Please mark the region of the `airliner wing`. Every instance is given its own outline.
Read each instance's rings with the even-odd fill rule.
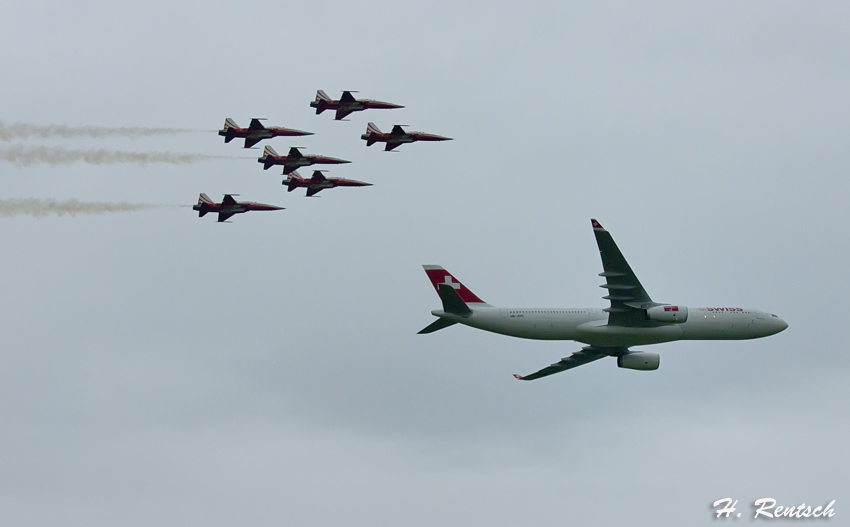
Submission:
[[[592,218],[592,224],[603,265],[604,272],[599,274],[606,278],[606,284],[599,286],[608,290],[608,295],[602,297],[610,301],[610,307],[603,310],[609,313],[609,325],[639,327],[651,325],[644,315],[644,309],[657,305],[651,299],[632,270],[608,231],[604,229],[598,221]]]
[[[595,348],[591,346],[587,346],[580,351],[574,352],[571,356],[563,358],[558,362],[553,364],[534,373],[524,376],[514,374],[514,377],[520,380],[533,380],[577,367],[610,355],[609,351],[603,348]]]

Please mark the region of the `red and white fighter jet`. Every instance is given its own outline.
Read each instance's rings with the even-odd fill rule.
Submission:
[[[295,129],[290,129],[282,127],[265,127],[260,121],[265,119],[253,118],[248,128],[241,128],[230,118],[226,118],[224,128],[218,132],[220,136],[225,137],[225,143],[229,143],[233,138],[245,138],[244,148],[250,148],[262,140],[282,136],[300,136],[313,135],[313,133]]]
[[[366,140],[367,147],[377,142],[386,142],[385,151],[391,151],[402,144],[411,143],[418,141],[442,141],[453,140],[451,138],[433,134],[412,131],[410,132],[405,132],[401,125],[394,125],[390,133],[382,133],[374,123],[369,122],[365,134],[361,135],[361,139]]]
[[[282,156],[278,154],[271,146],[266,146],[262,156],[258,158],[258,162],[263,164],[264,170],[276,165],[284,165],[283,174],[287,175],[301,167],[317,164],[341,164],[350,163],[350,161],[336,158],[318,155],[304,155],[295,147],[290,148],[288,155]]]
[[[355,187],[370,186],[373,184],[354,180],[350,180],[342,178],[328,177],[324,176],[321,170],[315,170],[310,179],[302,178],[297,171],[293,171],[290,176],[281,182],[288,187],[288,192],[292,192],[297,188],[307,188],[306,197],[311,197],[322,190],[337,187]]]
[[[341,98],[338,100],[333,100],[322,90],[318,90],[315,100],[309,104],[311,107],[316,108],[317,115],[328,109],[336,110],[335,120],[340,120],[355,111],[362,111],[368,109],[390,109],[403,108],[403,106],[385,102],[368,99],[355,99],[351,91],[343,91]]]
[[[199,211],[199,218],[210,212],[218,213],[218,222],[223,222],[235,214],[244,213],[250,211],[260,211],[283,210],[283,207],[251,202],[238,202],[234,199],[232,194],[225,194],[221,203],[216,203],[208,197],[205,193],[201,193],[197,205],[193,206],[193,210]]]

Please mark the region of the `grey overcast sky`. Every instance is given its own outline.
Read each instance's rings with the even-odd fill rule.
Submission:
[[[348,525],[714,525],[711,502],[731,496],[748,524],[754,499],[770,497],[785,505],[836,503],[835,526],[850,514],[847,301],[850,296],[847,195],[850,160],[850,4],[835,1],[587,2],[63,2],[4,2],[0,11],[0,121],[14,123],[185,128],[196,131],[143,138],[26,138],[0,142],[0,150],[18,146],[229,156],[182,165],[87,164],[18,166],[0,160],[1,199],[18,198],[192,205],[202,191],[218,200],[224,192],[286,207],[285,211],[243,214],[222,225],[180,206],[101,215],[1,217],[0,515],[7,526]],[[517,383],[510,374],[532,372],[580,348],[577,343],[524,341],[459,327],[419,336],[440,304],[420,264],[442,264],[489,303],[516,306],[604,307],[591,216],[610,230],[647,290],[657,301],[695,305],[738,305],[773,311],[791,324],[785,333],[752,342],[676,342],[650,348],[663,356],[658,372],[627,372],[607,359],[533,383]],[[311,137],[266,141],[281,152],[290,146],[354,161],[328,174],[375,183],[371,188],[327,190],[316,200],[285,192],[279,170],[263,171],[251,151],[215,136],[227,116],[244,126],[252,116],[317,133]],[[355,113],[344,123],[308,108],[318,88],[337,98],[343,89],[405,105],[405,109]],[[369,121],[451,136],[454,142],[407,145],[389,154],[358,139]]]

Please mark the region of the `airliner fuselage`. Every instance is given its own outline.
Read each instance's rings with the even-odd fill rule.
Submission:
[[[775,334],[787,328],[787,323],[775,315],[754,309],[740,308],[711,308],[705,307],[689,308],[690,317],[683,323],[660,323],[653,327],[633,327],[608,325],[608,313],[596,308],[506,308],[468,303],[472,313],[465,317],[438,310],[431,311],[433,315],[475,328],[509,336],[538,340],[571,340],[598,347],[625,347],[683,340],[738,340],[759,338]]]

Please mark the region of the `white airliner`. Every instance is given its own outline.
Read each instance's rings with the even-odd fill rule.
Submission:
[[[788,324],[776,315],[753,309],[734,307],[689,307],[653,302],[635,275],[609,233],[593,218],[592,224],[601,257],[606,283],[600,286],[609,292],[603,298],[610,301],[610,307],[604,309],[590,308],[502,308],[488,305],[464,286],[450,273],[440,266],[430,265],[423,266],[442,301],[443,309],[431,311],[439,319],[418,333],[431,333],[458,323],[491,332],[522,338],[542,340],[574,340],[588,345],[581,350],[537,372],[525,376],[513,375],[519,380],[532,380],[570,369],[609,356],[616,357],[618,367],[639,370],[654,370],[659,367],[660,355],[629,349],[630,347],[682,340],[739,340],[759,338],[776,334],[787,328]]]

